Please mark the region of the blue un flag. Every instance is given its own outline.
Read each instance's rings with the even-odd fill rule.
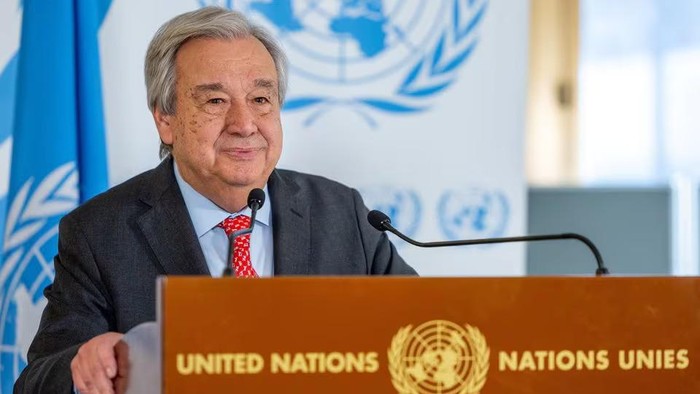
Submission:
[[[14,381],[26,364],[26,353],[36,331],[41,313],[46,302],[42,294],[42,289],[53,280],[53,257],[57,250],[57,226],[61,217],[83,201],[106,189],[108,185],[97,33],[111,0],[84,1],[80,0],[51,1],[39,0],[24,0],[20,46],[17,58],[15,108],[12,132],[13,143],[6,214],[3,229],[3,249],[0,272],[0,394],[11,393]]]

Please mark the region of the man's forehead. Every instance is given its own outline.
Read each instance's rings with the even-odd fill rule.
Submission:
[[[251,36],[244,38],[232,39],[196,38],[184,43],[176,57],[176,75],[181,87],[191,91],[195,94],[222,91],[235,88],[242,82],[245,89],[262,88],[278,91],[277,71],[272,57],[264,46],[257,38]]]
[[[188,60],[210,61],[219,58],[223,60],[227,57],[244,59],[245,58],[255,57],[261,60],[270,60],[274,65],[274,60],[268,49],[260,40],[253,36],[247,36],[236,38],[229,38],[196,37],[187,40],[178,48],[176,56],[176,62],[184,57],[190,58]]]

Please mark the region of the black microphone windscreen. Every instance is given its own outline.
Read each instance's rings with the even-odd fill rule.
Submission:
[[[370,224],[376,229],[380,231],[386,231],[385,223],[391,223],[390,219],[387,215],[380,211],[376,210],[371,210],[368,214],[367,218]]]
[[[259,188],[255,188],[250,191],[247,202],[248,206],[252,209],[254,204],[257,204],[257,209],[261,208],[263,205],[265,201],[265,194],[263,190]]]

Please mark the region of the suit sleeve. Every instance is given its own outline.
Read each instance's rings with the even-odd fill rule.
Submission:
[[[365,251],[365,256],[368,266],[368,273],[371,275],[417,275],[416,271],[404,261],[388,238],[385,232],[381,232],[372,227],[367,220],[367,215],[369,211],[364,204],[360,195],[354,188],[352,191],[354,204],[357,217],[357,221]]]
[[[114,326],[112,308],[107,291],[102,284],[92,250],[79,224],[71,216],[67,216],[60,222],[58,255],[54,258],[55,274],[54,282],[43,291],[48,302],[43,312],[38,331],[28,351],[28,365],[23,371],[14,386],[14,393],[36,393],[40,392],[63,393],[73,392],[70,364],[80,345],[97,335],[113,330]]]

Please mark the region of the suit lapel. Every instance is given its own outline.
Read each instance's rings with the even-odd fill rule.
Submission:
[[[309,208],[298,185],[281,171],[275,170],[269,178],[268,186],[272,208],[273,237],[274,249],[274,275],[307,275],[311,273],[310,266],[311,251],[310,220]]]
[[[197,238],[186,207],[173,173],[172,157],[165,160],[154,170],[152,180],[146,186],[141,195],[141,200],[151,207],[138,220],[138,225],[156,256],[165,273],[169,275],[211,275]]]

